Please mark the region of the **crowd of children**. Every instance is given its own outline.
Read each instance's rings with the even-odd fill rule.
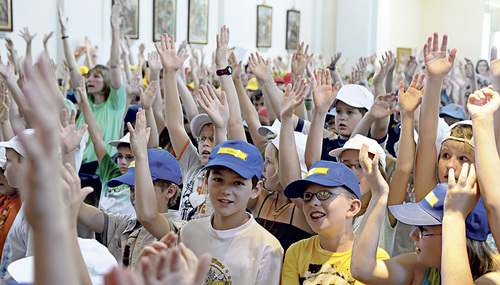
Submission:
[[[47,51],[33,63],[30,53],[21,62],[10,44],[9,67],[0,62],[0,130],[0,241],[1,251],[0,284],[15,282],[43,284],[469,284],[500,284],[500,261],[495,242],[500,235],[500,202],[495,179],[500,170],[500,96],[496,88],[500,82],[500,61],[493,46],[490,65],[481,59],[476,66],[468,59],[462,71],[456,64],[457,49],[448,50],[447,36],[432,35],[423,46],[422,57],[406,56],[397,67],[395,56],[388,51],[376,65],[376,55],[362,58],[351,73],[344,70],[340,52],[329,62],[308,52],[309,47],[302,42],[286,64],[280,57],[272,61],[251,52],[245,67],[230,48],[230,28],[221,26],[212,65],[206,65],[193,48],[189,68],[184,67],[189,56],[185,41],[178,46],[173,35],[163,35],[145,61],[142,49],[137,67],[132,68],[126,40],[120,45],[120,1],[115,3],[111,12],[111,55],[107,65],[92,64],[96,59],[87,43],[87,67],[79,67],[68,38],[68,19],[58,10],[66,64],[63,81],[57,82]]]

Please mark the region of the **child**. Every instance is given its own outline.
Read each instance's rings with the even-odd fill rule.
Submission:
[[[373,191],[373,195],[360,231],[355,241],[352,263],[352,274],[362,282],[373,284],[441,284],[441,277],[444,284],[458,284],[450,281],[453,277],[449,266],[462,260],[452,260],[453,252],[459,252],[464,259],[469,261],[470,279],[475,279],[475,284],[489,284],[494,280],[499,280],[500,274],[496,272],[499,268],[498,259],[486,242],[486,238],[490,231],[485,209],[481,200],[476,204],[477,193],[475,183],[475,170],[472,164],[470,171],[468,163],[464,163],[458,182],[455,182],[454,170],[450,168],[449,177],[449,185],[445,183],[438,184],[423,200],[418,203],[390,206],[389,208],[394,217],[403,223],[416,226],[410,235],[417,247],[416,253],[406,253],[390,259],[381,261],[375,260],[374,251],[378,242],[378,237],[384,211],[387,204],[388,186],[379,173],[377,164],[378,154],[373,161],[369,159],[366,150],[359,155],[363,165],[363,169]],[[459,284],[473,283],[464,278]],[[462,216],[462,220],[456,218]],[[461,246],[455,246],[461,242]]]
[[[227,284],[279,284],[283,251],[278,240],[256,222],[251,214],[245,211],[249,199],[255,199],[260,193],[262,186],[260,179],[263,169],[263,159],[258,149],[254,146],[242,141],[231,140],[219,144],[213,150],[205,167],[207,171],[205,180],[208,186],[210,199],[215,210],[212,216],[191,221],[181,228],[179,239],[199,257],[205,252],[209,252],[212,256],[212,262],[205,284],[213,284],[217,281]]]
[[[82,203],[78,217],[79,222],[96,232],[103,235],[103,243],[110,251],[117,260],[125,266],[133,266],[136,262],[142,249],[154,241],[154,237],[149,233],[144,228],[133,214],[125,215],[105,213],[96,208],[84,203]],[[178,195],[177,186],[180,180],[180,169],[178,164],[174,157],[167,151],[158,149],[149,149],[147,153],[149,160],[149,166],[154,186],[154,190],[157,197],[157,203],[158,211],[170,219],[169,229],[176,232],[182,224],[174,219],[173,215],[168,213],[168,208],[174,203]],[[136,208],[135,201],[135,191],[134,187],[135,183],[134,177],[135,173],[135,161],[133,161],[130,166],[127,173],[109,181],[108,186],[113,187],[123,184],[129,185],[131,193],[130,197],[132,205]]]
[[[10,186],[4,174],[3,166],[5,163],[5,148],[1,147],[0,150],[0,165],[3,169],[0,169],[0,210],[1,216],[0,225],[0,248],[4,249],[3,248],[6,239],[9,231],[16,216],[20,208],[21,204],[20,196],[17,188]]]
[[[354,218],[361,208],[361,194],[356,175],[344,164],[326,161],[319,161],[313,165],[304,179],[294,181],[285,188],[285,195],[289,198],[301,198],[304,202],[302,209],[310,226],[318,235],[295,243],[287,250],[282,273],[282,284],[303,284],[307,279],[307,283],[322,281],[326,284],[338,284],[342,281],[351,284],[355,282],[350,272],[350,266],[351,254],[355,237],[352,228]],[[375,250],[378,259],[390,258],[382,248]]]

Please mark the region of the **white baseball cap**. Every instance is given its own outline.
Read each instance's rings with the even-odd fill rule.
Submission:
[[[348,105],[357,108],[364,108],[370,111],[371,105],[372,107],[374,101],[374,97],[372,93],[365,87],[355,84],[350,84],[342,86],[339,91],[336,97],[335,104],[336,105],[338,101],[342,101]]]
[[[385,152],[381,146],[374,140],[362,135],[358,134],[351,138],[347,141],[342,148],[338,148],[333,150],[329,152],[329,155],[336,157],[338,161],[340,161],[340,157],[343,152],[350,149],[357,150],[361,150],[362,145],[365,144],[369,146],[368,152],[372,154],[380,153],[379,161],[385,171],[386,165],[386,156]]]

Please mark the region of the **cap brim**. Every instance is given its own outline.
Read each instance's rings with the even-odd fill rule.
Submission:
[[[278,134],[280,130],[277,128],[270,126],[262,126],[258,128],[258,134],[264,137],[268,136],[270,134]]]
[[[135,173],[130,171],[127,173],[110,180],[107,184],[109,188],[110,187],[116,187],[123,184],[132,185],[132,186],[135,185],[134,181],[135,181],[134,177]]]
[[[327,187],[331,187],[344,186],[344,184],[339,182],[333,181],[330,179],[326,179],[320,178],[317,176],[313,176],[311,177],[315,179],[311,179],[305,178],[306,179],[297,180],[291,183],[286,187],[284,192],[286,197],[291,198],[300,198],[305,191],[308,183],[314,183],[323,186]]]
[[[239,174],[239,175],[245,179],[247,179],[251,178],[256,175],[256,174],[249,170],[245,168],[240,164],[235,163],[228,161],[216,160],[212,160],[214,161],[209,161],[208,164],[202,169],[205,169],[209,167],[219,166],[226,167],[234,171]],[[256,177],[260,179],[260,176]]]
[[[442,223],[428,213],[416,203],[408,203],[410,204],[396,205],[390,206],[388,207],[391,213],[395,219],[404,224],[415,226],[424,226],[441,225]]]

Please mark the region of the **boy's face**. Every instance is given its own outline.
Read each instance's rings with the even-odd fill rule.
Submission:
[[[171,197],[176,193],[169,190],[171,189],[166,189],[162,191],[162,188],[154,185],[155,195],[157,203],[158,212],[161,213],[166,213],[168,210],[168,202]],[[129,185],[130,191],[130,199],[131,203],[134,208],[136,207],[135,200],[135,186]]]
[[[418,248],[416,249],[417,259],[418,262],[425,265],[429,267],[440,268],[441,264],[442,244],[442,228],[441,224],[436,226],[427,226],[415,227],[410,234],[410,236],[414,241],[414,245]]]
[[[213,124],[207,124],[203,126],[201,130],[200,135],[197,139],[198,141],[198,152],[202,162],[204,166],[208,163],[208,159],[214,146],[213,144],[214,138],[214,133]]]
[[[15,151],[13,149],[7,148],[6,151],[6,162],[3,168],[6,172],[4,173],[9,185],[12,187],[19,188],[21,183],[19,180],[20,175],[22,167],[22,160],[20,155]]]
[[[261,182],[254,188],[252,188],[252,178],[246,179],[242,177],[234,171],[225,167],[214,167],[210,172],[207,179],[210,199],[217,215],[224,218],[230,224],[232,220],[237,224],[239,220],[247,217],[245,211],[248,202],[250,198],[255,198],[259,195],[261,188]]]
[[[448,174],[450,169],[453,168],[455,173],[456,181],[458,181],[458,173],[460,173],[462,169],[462,165],[466,162],[470,164],[475,162],[474,154],[463,150],[460,146],[465,143],[450,139],[443,142],[440,155],[438,162],[438,177],[440,183],[444,183],[448,182]]]
[[[325,190],[333,194],[328,199],[321,201],[314,194],[310,201],[304,201],[303,211],[307,221],[313,231],[319,234],[330,236],[343,232],[346,224],[353,221],[347,221],[347,219],[355,216],[360,209],[360,201],[357,199],[353,199],[345,194],[344,188],[340,187],[327,187],[310,182],[305,192],[315,194]]]
[[[337,131],[341,136],[342,139],[348,139],[351,135],[355,128],[361,120],[363,116],[359,109],[351,106],[339,100],[336,105],[336,111],[337,113],[335,117],[335,127]]]
[[[129,146],[119,145],[117,148],[117,163],[120,171],[122,175],[127,173],[128,172],[128,168],[130,164],[134,158],[134,156]]]
[[[4,174],[5,171],[3,170],[4,169],[0,170],[0,194],[9,196],[15,194],[17,191],[18,190],[14,188],[9,185],[7,180]]]

